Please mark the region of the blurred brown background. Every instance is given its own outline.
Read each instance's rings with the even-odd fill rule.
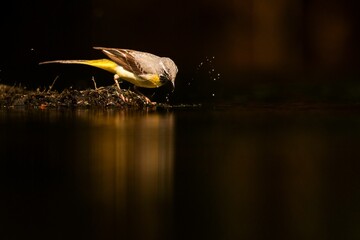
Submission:
[[[73,85],[83,87],[85,82],[89,84],[89,75],[110,77],[105,73],[86,68],[54,67],[38,68],[37,62],[42,60],[104,57],[101,53],[91,49],[92,46],[102,46],[135,49],[173,58],[178,65],[180,70],[177,82],[180,91],[186,86],[196,73],[196,67],[208,57],[215,56],[214,65],[217,72],[222,73],[221,88],[226,89],[235,87],[241,89],[243,84],[260,82],[273,83],[295,81],[303,83],[316,81],[327,82],[357,81],[359,61],[359,18],[356,1],[295,0],[291,1],[279,0],[221,0],[172,1],[158,0],[131,1],[107,0],[64,0],[52,1],[36,0],[32,2],[21,0],[2,8],[2,36],[1,72],[1,82],[22,82],[32,85],[34,80],[44,84],[51,83],[55,75],[61,72],[64,79],[67,75],[66,70],[71,71]],[[203,88],[210,93],[215,87],[207,87],[209,81],[203,74],[196,82],[196,91]],[[74,75],[80,80],[74,83]],[[70,84],[63,80],[60,84]]]

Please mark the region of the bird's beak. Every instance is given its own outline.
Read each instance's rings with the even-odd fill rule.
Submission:
[[[174,92],[175,88],[175,80],[171,80],[172,86],[172,92]]]

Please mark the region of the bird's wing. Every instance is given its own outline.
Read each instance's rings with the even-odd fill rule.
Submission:
[[[133,73],[138,76],[150,74],[157,74],[157,65],[159,62],[160,57],[154,55],[149,53],[142,52],[131,50],[125,49],[109,48],[95,47],[95,49],[101,50],[105,54],[113,61],[124,68],[124,69]]]

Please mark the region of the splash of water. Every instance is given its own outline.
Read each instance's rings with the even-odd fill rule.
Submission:
[[[211,56],[213,57],[205,57],[205,60],[201,61],[197,66],[196,69],[195,76],[200,77],[206,86],[205,86],[208,90],[207,94],[213,97],[217,96],[217,89],[218,91],[217,83],[221,78],[221,74],[219,73],[215,67],[215,56]],[[190,86],[192,82],[188,82],[187,86]],[[192,81],[194,81],[194,78],[192,78]]]

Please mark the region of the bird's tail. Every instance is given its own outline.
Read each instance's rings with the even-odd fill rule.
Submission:
[[[87,65],[99,68],[110,72],[115,74],[117,65],[116,63],[110,60],[106,59],[98,59],[96,60],[58,60],[41,62],[39,63],[40,65],[45,64],[57,63],[64,64],[78,64]]]

